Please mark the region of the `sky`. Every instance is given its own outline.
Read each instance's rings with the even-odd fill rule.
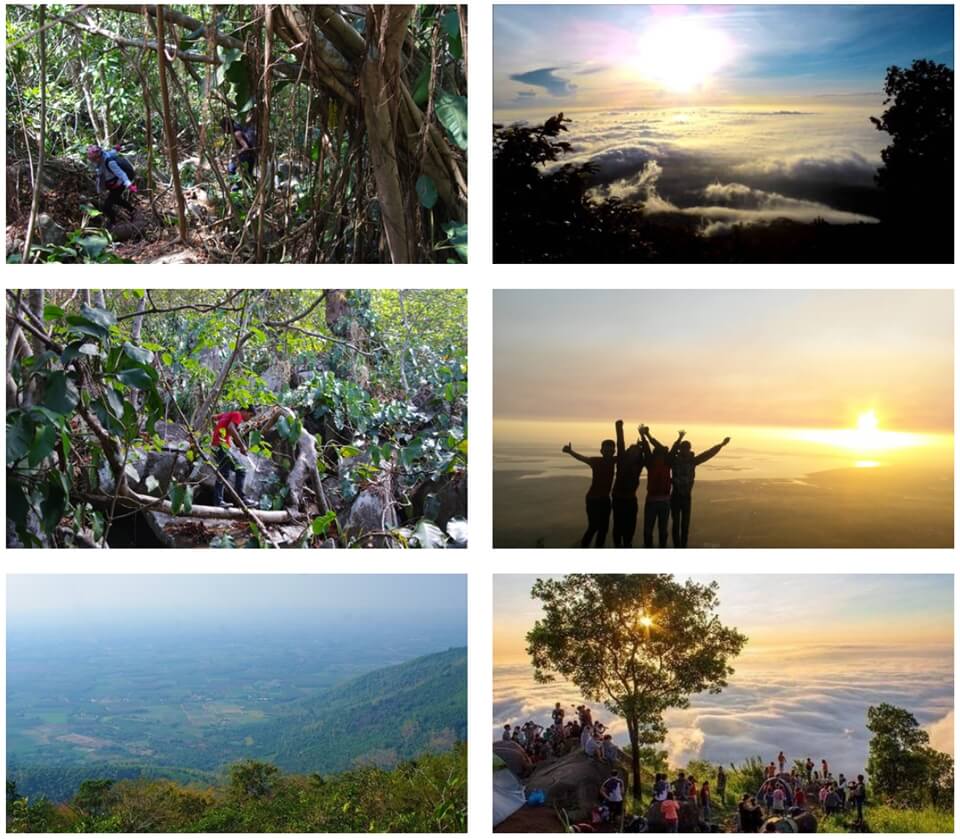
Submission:
[[[765,225],[779,218],[806,224],[818,218],[835,225],[876,224],[883,209],[874,178],[890,136],[871,124],[883,111],[885,69],[922,58],[953,66],[953,6],[821,5],[610,6],[556,5],[499,5],[494,7],[494,116],[497,123],[538,122],[562,112],[569,121],[563,138],[572,148],[549,166],[592,164],[588,182],[594,198],[615,198],[675,224],[694,224],[702,237],[724,235],[736,225]]]
[[[40,624],[47,626],[95,623],[133,619],[190,621],[238,616],[245,620],[284,619],[306,614],[315,618],[377,615],[426,622],[430,620],[459,622],[466,628],[466,577],[462,575],[294,575],[278,574],[194,575],[12,575],[7,577],[7,604],[8,628]]]
[[[909,709],[930,733],[934,747],[953,753],[953,578],[946,575],[779,575],[694,576],[699,582],[719,582],[719,618],[750,638],[744,651],[733,663],[735,673],[720,696],[695,696],[688,710],[668,712],[666,719],[670,732],[665,744],[675,767],[695,758],[736,763],[758,753],[770,760],[782,747],[792,759],[812,751],[837,763],[841,771],[863,771],[869,734],[863,727],[867,706],[887,701]],[[535,575],[496,575],[494,582],[494,734],[507,722],[548,719],[554,701],[577,704],[582,701],[576,688],[562,683],[544,686],[534,684],[523,638],[539,615],[539,605],[528,597]],[[626,743],[624,724],[616,723],[615,737]],[[600,708],[598,718],[611,721],[610,712]]]
[[[853,427],[863,412],[874,411],[882,430],[951,433],[953,425],[953,303],[949,291],[553,291],[498,291],[494,295],[494,420],[626,421],[631,429],[638,421],[681,420],[686,423],[833,429]]]
[[[953,65],[953,6],[816,5],[670,6],[499,5],[494,8],[495,110],[556,110],[661,107],[671,104],[806,101],[817,98],[848,97],[879,93],[887,65],[909,63],[920,56]]]

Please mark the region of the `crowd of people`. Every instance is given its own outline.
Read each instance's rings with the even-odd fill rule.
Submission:
[[[604,547],[612,513],[614,547],[632,548],[638,520],[639,508],[637,493],[643,468],[647,469],[647,483],[643,514],[643,547],[653,547],[656,527],[659,547],[667,547],[668,523],[672,520],[673,547],[687,547],[692,513],[692,494],[697,466],[716,456],[730,441],[729,437],[706,451],[696,454],[682,429],[669,449],[653,437],[648,426],[639,425],[639,439],[629,447],[625,445],[623,420],[616,420],[616,441],[609,439],[602,441],[599,456],[587,456],[574,451],[570,442],[561,451],[591,467],[592,481],[586,495],[587,528],[581,539],[581,547]]]
[[[585,705],[571,706],[576,712],[569,720],[561,703],[557,702],[552,711],[552,722],[548,727],[529,721],[521,725],[505,725],[500,739],[516,743],[522,747],[532,762],[536,763],[568,753],[573,745],[577,743],[589,757],[614,765],[619,760],[620,752],[602,722],[592,720],[592,710]]]

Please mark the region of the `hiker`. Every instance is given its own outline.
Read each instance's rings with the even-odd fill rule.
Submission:
[[[857,810],[857,824],[863,826],[863,809],[866,793],[865,789],[864,776],[860,774],[857,779],[852,791],[852,800]]]
[[[511,732],[511,728],[510,724],[505,724],[502,736],[502,741],[510,741],[512,737]]]
[[[574,451],[570,443],[563,447],[563,452],[588,465],[592,471],[592,482],[585,497],[588,526],[581,540],[581,548],[589,548],[591,541],[595,536],[595,548],[602,548],[605,542],[608,528],[611,508],[610,494],[616,462],[615,455],[615,441],[607,439],[601,442],[601,457],[587,457]]]
[[[623,420],[617,420],[615,425],[616,431],[617,457],[616,473],[612,488],[613,538],[614,548],[631,548],[637,524],[638,510],[637,491],[643,466],[643,450],[638,442],[627,448],[624,441]]]
[[[613,742],[611,734],[604,734],[601,745],[603,760],[614,766],[619,758],[619,748]]]
[[[656,773],[653,791],[654,800],[659,801],[666,800],[669,789],[666,775],[662,773]]]
[[[825,788],[828,790],[823,802],[824,811],[828,815],[840,812],[840,798],[837,792],[834,783]]]
[[[107,193],[101,204],[101,209],[111,226],[115,223],[118,206],[122,206],[132,214],[135,208],[126,199],[124,195],[125,190],[135,195],[139,190],[133,180],[135,173],[133,166],[114,149],[103,150],[99,145],[88,145],[86,152],[87,158],[96,166],[96,190],[98,195]]]
[[[236,174],[241,167],[245,167],[249,176],[252,178],[257,160],[256,141],[256,131],[253,125],[242,125],[228,117],[224,117],[219,123],[225,134],[233,136],[235,150],[235,156],[228,166],[228,172],[232,175]]]
[[[827,761],[824,757],[821,762],[821,775],[822,779],[826,781],[829,776],[829,769]]]
[[[647,486],[644,510],[644,548],[653,548],[653,532],[655,524],[658,528],[659,548],[667,547],[667,532],[670,513],[671,477],[670,454],[665,447],[652,437],[647,426],[639,426],[644,462],[647,469]]]
[[[807,783],[810,783],[812,779],[812,774],[814,767],[814,763],[809,756],[806,760],[805,766],[806,772],[806,777]]]
[[[722,442],[698,455],[693,452],[690,442],[684,439],[685,431],[680,430],[677,443],[671,451],[672,489],[670,500],[673,546],[679,548],[687,548],[692,506],[692,491],[695,479],[696,467],[717,455],[731,440],[727,436]]]
[[[562,729],[565,712],[560,702],[557,702],[552,712],[552,718],[554,725],[559,725]]]
[[[705,779],[700,787],[699,796],[699,803],[701,808],[703,820],[705,821],[709,821],[711,816],[711,810],[710,789],[709,780]]]
[[[688,789],[688,799],[697,805],[698,799],[698,789],[695,777],[691,775],[688,779],[689,786]]]
[[[775,765],[772,760],[765,768],[765,778],[768,779],[774,778],[776,775],[776,769]]]
[[[829,785],[825,784],[820,787],[818,794],[818,799],[821,807],[825,807],[825,801],[829,792]]]
[[[726,776],[722,765],[718,766],[716,779],[717,791],[722,806],[725,806]]]
[[[592,718],[592,711],[587,705],[582,705],[577,707],[579,722],[581,727],[585,727],[592,726],[593,723]]]
[[[673,791],[678,801],[686,801],[689,794],[689,783],[684,772],[681,770],[673,784]]]
[[[680,806],[674,797],[674,793],[668,791],[666,799],[661,802],[660,809],[664,819],[667,828],[666,832],[678,833],[678,827]]]
[[[785,773],[786,757],[783,751],[781,750],[778,755],[777,759],[779,767],[779,772],[781,775]]]
[[[840,807],[841,811],[846,809],[847,801],[846,802],[847,794],[847,782],[843,773],[839,773],[837,784],[837,793],[840,800]]]
[[[802,786],[798,786],[795,796],[795,805],[799,808],[804,808],[806,805],[806,795],[804,790]]]
[[[619,776],[618,770],[614,769],[611,773],[610,777],[605,780],[600,788],[600,794],[604,802],[610,811],[611,820],[618,818],[622,815],[623,810],[624,792],[625,789],[623,780]]]
[[[245,406],[242,410],[222,413],[214,417],[214,426],[212,446],[216,456],[215,467],[218,474],[214,487],[214,506],[226,507],[233,506],[224,501],[224,484],[219,478],[226,479],[229,473],[234,473],[234,488],[237,495],[243,498],[243,488],[245,469],[233,453],[234,447],[246,455],[247,449],[239,433],[238,427],[253,416],[253,409]]]
[[[772,806],[771,808],[774,813],[782,816],[785,812],[786,796],[784,790],[780,785],[776,785],[776,786],[772,793]]]

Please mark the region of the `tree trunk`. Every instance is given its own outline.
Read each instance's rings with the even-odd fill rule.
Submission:
[[[632,794],[634,798],[638,803],[642,802],[640,767],[640,756],[638,726],[636,722],[628,720],[628,731],[631,743],[631,758],[632,788]]]
[[[396,137],[399,130],[397,119],[400,100],[401,52],[413,6],[373,6],[368,14],[368,40],[378,39],[376,49],[368,41],[368,50],[360,71],[360,88],[371,159],[385,235],[393,263],[411,263],[414,257],[413,239],[407,223],[408,215],[400,178]]]
[[[172,121],[166,74],[166,64],[164,15],[161,6],[157,6],[156,16],[157,30],[157,46],[159,74],[164,127],[171,167],[171,173],[177,205],[179,238],[182,242],[188,243],[185,204],[180,182],[176,135]]]
[[[45,158],[46,130],[46,30],[44,26],[46,10],[44,5],[38,6],[39,24],[40,92],[40,119],[39,152],[36,172],[34,177],[33,192],[30,214],[26,231],[22,260],[23,264],[29,262],[31,241],[33,237],[37,217]]]
[[[269,133],[272,83],[270,77],[273,28],[272,8],[268,3],[265,7],[265,39],[263,72],[261,78],[263,93],[263,106],[260,110],[258,145],[257,157],[259,162],[259,180],[258,193],[261,197],[261,204],[257,222],[256,247],[256,263],[261,264],[265,261],[263,245],[264,221],[269,198],[273,185],[271,176]]]

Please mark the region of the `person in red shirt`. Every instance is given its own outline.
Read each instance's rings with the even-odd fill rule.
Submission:
[[[679,812],[680,808],[679,804],[674,798],[673,792],[668,792],[667,799],[661,802],[660,807],[666,826],[666,832],[678,833]]]
[[[585,497],[588,526],[581,540],[581,547],[588,548],[595,536],[595,547],[600,548],[604,546],[609,524],[611,505],[610,495],[614,477],[617,460],[615,456],[616,443],[609,439],[601,442],[601,457],[589,457],[575,452],[570,443],[563,447],[563,452],[590,466],[592,471],[592,482]]]
[[[244,454],[248,452],[239,432],[239,426],[253,416],[253,409],[248,407],[239,411],[225,412],[215,416],[212,440],[212,448],[215,455],[215,467],[220,476],[226,479],[231,472],[234,476],[234,488],[238,496],[243,497],[243,485],[246,471],[233,455],[232,451],[234,447]],[[214,487],[214,505],[224,507],[233,506],[224,500],[224,483],[217,476]]]

